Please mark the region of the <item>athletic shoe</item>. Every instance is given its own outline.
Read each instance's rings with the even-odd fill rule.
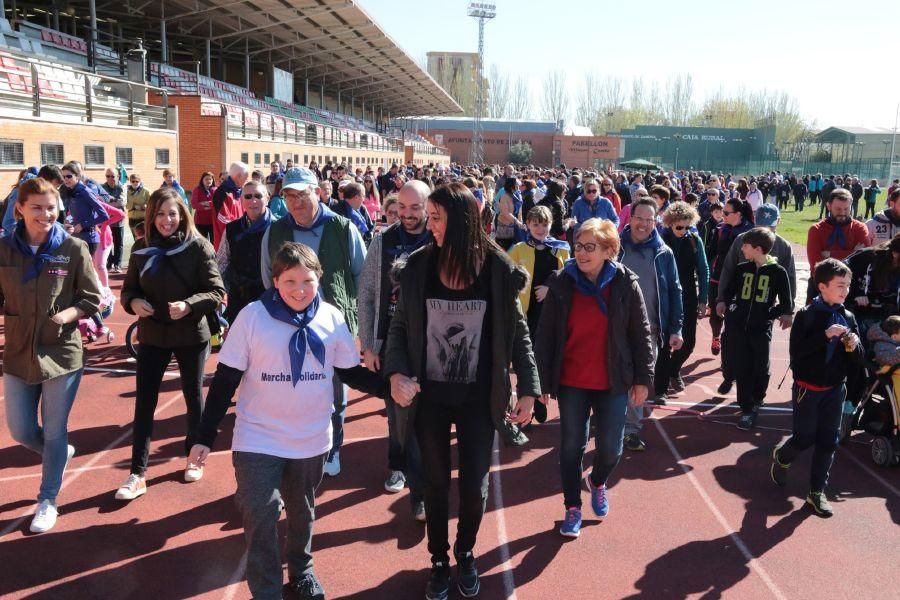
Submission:
[[[426,516],[425,505],[423,501],[419,501],[413,504],[412,510],[413,518],[418,522],[426,522]]]
[[[460,593],[463,597],[470,598],[477,596],[480,590],[480,581],[477,569],[475,565],[475,560],[472,552],[459,553],[453,552],[457,562],[457,586]]]
[[[737,424],[738,429],[746,431],[751,429],[755,426],[756,416],[757,416],[755,412],[742,414]]]
[[[624,436],[623,442],[625,447],[629,450],[634,451],[642,451],[646,450],[646,446],[645,442],[641,439],[637,433],[632,433]]]
[[[324,474],[333,477],[337,476],[340,472],[341,468],[339,451],[336,451],[332,457],[328,459],[324,466]]]
[[[450,569],[448,564],[443,562],[433,562],[426,588],[426,600],[447,600],[449,596],[449,589]]]
[[[806,502],[818,516],[825,518],[833,516],[833,509],[823,492],[819,491],[810,491],[806,499]]]
[[[660,406],[665,406],[667,403],[666,395],[662,394],[657,394],[650,398],[646,401],[650,404]]]
[[[131,473],[125,483],[117,491],[115,497],[118,500],[132,500],[146,493],[147,489],[145,478]]]
[[[786,487],[790,464],[783,464],[779,461],[778,454],[779,449],[777,446],[773,449],[772,458],[772,463],[770,471],[770,475],[773,482],[780,487]]]
[[[30,525],[30,531],[33,533],[43,533],[50,530],[55,524],[57,520],[58,512],[56,505],[50,500],[42,500],[37,506],[34,517]]]
[[[572,507],[567,509],[563,523],[559,530],[560,534],[566,537],[576,538],[579,537],[582,521],[581,510],[576,507]]]
[[[534,419],[537,423],[544,423],[547,418],[547,407],[544,403],[539,400],[535,400],[533,411]]]
[[[286,587],[293,596],[299,600],[325,600],[325,593],[320,583],[312,572],[300,577],[291,579]]]
[[[402,491],[406,484],[406,477],[402,471],[394,470],[387,479],[384,484],[385,490],[391,493],[398,493]]]
[[[730,393],[732,389],[733,385],[733,380],[724,379],[722,383],[718,386],[717,391],[718,394],[723,395]]]
[[[184,474],[184,480],[187,482],[195,482],[199,480],[203,477],[204,470],[203,466],[188,462]]]
[[[584,478],[591,495],[591,507],[595,515],[600,518],[606,517],[609,512],[609,504],[606,485],[596,486],[593,483],[589,475]]]
[[[75,450],[74,446],[70,445],[67,445],[67,458],[64,467],[63,472],[66,469],[70,461],[74,455],[75,454]]]
[[[674,392],[678,393],[684,391],[685,387],[685,383],[680,375],[675,376],[670,378],[669,386]]]
[[[715,356],[720,354],[721,350],[721,337],[713,337],[711,344],[711,353]]]

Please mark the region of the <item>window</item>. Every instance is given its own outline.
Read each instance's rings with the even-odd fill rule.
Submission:
[[[0,140],[0,165],[5,166],[24,166],[24,145],[22,141],[6,140]]]
[[[116,147],[116,162],[121,164],[124,166],[133,166],[133,149],[129,147]]]
[[[254,165],[259,165],[261,162],[261,154],[259,153],[255,153],[254,156]]]
[[[273,160],[280,163],[280,154],[275,152]]]
[[[269,153],[265,153],[264,156],[264,164],[269,165],[271,164],[271,159],[270,161],[271,156]]]
[[[293,161],[295,165],[299,162],[299,154],[294,154],[293,157]]]
[[[105,166],[105,150],[104,146],[96,145],[84,145],[84,161],[86,166]]]
[[[170,164],[170,152],[168,148],[158,148],[155,150],[156,160],[156,167],[168,167]]]
[[[246,164],[250,163],[249,162],[249,153],[244,152],[240,154],[240,161]]]
[[[309,155],[304,155],[304,159],[303,164],[308,165],[310,161],[309,160]]]
[[[65,161],[64,158],[64,148],[63,144],[49,143],[41,143],[41,163],[44,164],[63,165]]]

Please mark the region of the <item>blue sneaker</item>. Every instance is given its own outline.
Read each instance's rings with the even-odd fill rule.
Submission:
[[[599,487],[595,486],[591,480],[590,475],[584,477],[591,495],[591,507],[596,516],[602,518],[607,516],[609,512],[609,503],[607,495],[607,489],[605,484]]]
[[[559,531],[562,536],[574,538],[579,537],[582,520],[581,515],[581,510],[575,506],[571,508],[567,509],[563,523]]]

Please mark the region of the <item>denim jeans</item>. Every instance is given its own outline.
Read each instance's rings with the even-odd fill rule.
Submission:
[[[839,433],[843,403],[846,396],[846,388],[842,385],[820,392],[811,391],[794,384],[792,389],[793,431],[792,436],[776,451],[780,464],[791,464],[799,453],[811,446],[814,447],[811,467],[810,484],[810,491],[824,491],[827,484],[830,470],[838,444]]]
[[[332,379],[334,399],[334,408],[331,419],[333,434],[333,443],[327,457],[329,461],[340,449],[342,445],[344,436],[344,423],[347,406],[347,388],[342,383],[336,373]]]
[[[624,434],[639,434],[646,416],[652,414],[653,406],[646,402],[642,406],[638,407],[634,406],[629,398],[627,402],[625,429]],[[652,345],[652,357],[655,365],[660,348],[658,343]],[[658,335],[655,330],[651,329],[651,338],[658,341]],[[648,392],[651,397],[654,393],[655,389],[651,388]],[[666,338],[665,342],[667,345],[668,341]]]
[[[407,427],[407,434],[405,443],[401,443],[396,428],[396,404],[391,397],[387,397],[385,401],[388,426],[388,468],[393,471],[402,471],[406,477],[410,492],[410,500],[414,505],[424,499],[423,484],[422,461],[418,443],[413,427]]]
[[[289,578],[298,578],[313,571],[313,560],[311,546],[315,516],[315,492],[322,479],[326,454],[304,459],[287,459],[266,454],[234,451],[232,457],[237,485],[235,500],[241,514],[247,546],[247,580],[254,598],[261,600],[281,600],[283,580],[280,542],[277,527],[282,507],[287,515],[287,537],[285,549]]]
[[[55,502],[61,486],[65,466],[67,461],[68,443],[67,421],[84,371],[80,369],[37,384],[30,384],[8,373],[4,373],[4,382],[7,420],[12,439],[42,456],[42,477],[38,501],[48,500]],[[40,425],[38,421],[38,408],[40,408]]]
[[[559,391],[560,430],[561,434],[560,469],[564,498],[565,508],[581,507],[582,460],[586,449],[589,433],[589,416],[592,410],[596,420],[595,453],[590,478],[595,485],[604,485],[619,461],[622,454],[626,409],[628,403],[627,394],[614,394],[607,390],[591,390],[562,386]]]

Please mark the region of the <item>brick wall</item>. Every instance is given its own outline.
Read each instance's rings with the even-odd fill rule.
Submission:
[[[200,98],[195,96],[168,96],[168,105],[178,107],[178,137],[180,161],[177,167],[177,178],[188,192],[198,185],[203,172],[210,171],[217,175],[222,169],[225,162],[224,145],[224,118],[200,116]],[[157,96],[150,96],[150,104],[161,104],[161,99]]]

